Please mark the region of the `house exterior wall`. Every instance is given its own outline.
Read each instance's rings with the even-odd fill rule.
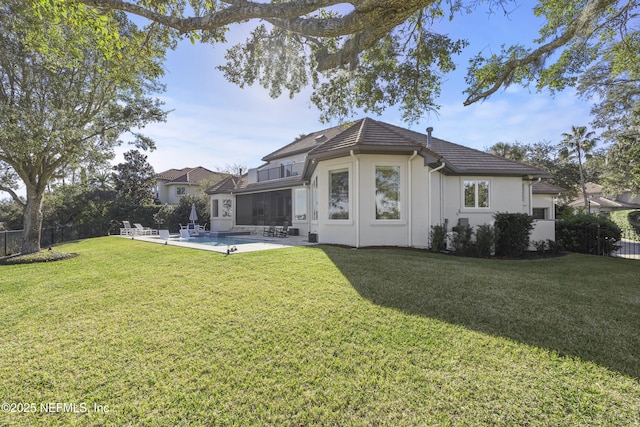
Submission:
[[[235,224],[235,197],[230,194],[216,194],[211,196],[210,201],[210,214],[211,212],[210,221],[211,221],[210,228],[213,231],[227,231],[232,229]]]
[[[533,224],[533,228],[530,234],[530,239],[529,250],[534,250],[536,249],[533,243],[541,240],[545,241],[550,240],[555,241],[555,220],[549,220],[534,220]]]
[[[310,221],[310,230],[318,235],[318,241],[322,243],[342,244],[352,246],[404,246],[427,247],[429,243],[429,230],[427,210],[429,190],[427,186],[428,172],[421,157],[404,155],[391,156],[387,155],[356,155],[352,157],[346,157],[320,162],[312,178],[312,184],[317,177],[318,187],[318,219]],[[399,219],[376,219],[376,167],[387,167],[396,168],[399,172]],[[330,171],[348,170],[349,174],[349,219],[329,219]],[[310,188],[309,211],[312,216],[313,209],[313,188]]]
[[[295,170],[297,174],[301,173],[304,166],[305,161],[306,157],[306,152],[301,154],[295,155],[281,158],[263,165],[258,168],[253,168],[248,171],[248,183],[252,184],[256,183],[260,181],[260,176],[261,172],[268,171],[266,170],[277,168],[284,165],[288,165],[292,166]]]
[[[201,194],[201,189],[199,185],[197,185],[186,183],[169,183],[165,181],[158,181],[157,187],[158,193],[158,199],[160,203],[175,204],[179,204],[181,198],[186,195],[197,195]],[[177,194],[179,188],[185,188],[185,193],[181,195]]]
[[[523,198],[523,180],[519,177],[510,177],[480,176],[471,175],[467,176],[444,176],[443,209],[441,221],[434,221],[435,225],[446,221],[449,229],[456,226],[461,218],[468,219],[468,224],[473,227],[484,224],[491,224],[494,220],[493,215],[498,212],[529,213],[529,185],[525,184]],[[489,207],[465,207],[464,200],[464,181],[478,181],[489,182]]]
[[[319,161],[308,185],[291,188],[292,210],[291,227],[299,229],[300,235],[305,236],[309,233],[317,233],[317,242],[353,246],[407,246],[426,248],[430,246],[429,234],[432,226],[446,223],[449,231],[461,218],[468,220],[468,224],[473,227],[494,222],[494,214],[498,212],[524,213],[531,214],[532,208],[546,208],[553,216],[554,202],[552,195],[532,194],[531,187],[532,182],[523,181],[521,177],[470,176],[446,176],[424,164],[424,160],[421,156],[361,154]],[[376,168],[393,168],[399,175],[399,205],[400,215],[398,219],[376,219]],[[216,194],[211,196],[211,229],[219,231],[231,230],[235,225],[236,209],[235,194]],[[348,218],[330,219],[330,173],[348,172],[348,200],[339,202],[349,213]],[[465,181],[478,182],[489,182],[488,207],[465,207],[464,190]],[[541,220],[535,222],[531,240],[555,240],[554,220]],[[306,211],[297,209],[298,203],[306,205]]]
[[[545,218],[547,220],[555,220],[555,201],[553,195],[547,194],[533,194],[533,208],[541,208],[546,210],[547,214]]]

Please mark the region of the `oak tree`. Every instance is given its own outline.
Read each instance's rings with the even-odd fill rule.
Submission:
[[[463,1],[413,0],[296,0],[274,2],[235,0],[76,0],[99,10],[123,10],[173,30],[176,37],[188,37],[214,43],[223,40],[230,26],[251,21],[254,28],[246,41],[231,48],[227,54],[227,63],[220,67],[227,79],[241,86],[259,83],[274,97],[286,92],[291,96],[310,84],[314,89],[312,100],[321,111],[323,119],[350,116],[357,108],[379,113],[389,106],[398,106],[407,122],[416,121],[427,111],[436,109],[442,76],[455,67],[452,57],[466,46],[467,42],[456,37],[456,18],[462,13],[507,13],[513,7],[525,7],[513,0]],[[515,83],[553,91],[576,85],[584,73],[612,52],[620,72],[638,63],[638,50],[630,46],[639,38],[636,25],[639,0],[540,0],[530,12],[542,21],[539,37],[527,44],[506,45],[498,52],[477,54],[469,64],[465,105],[484,100],[499,89]],[[444,31],[434,31],[436,21]],[[447,19],[451,22],[448,30],[444,25]],[[49,3],[44,0],[34,0],[41,4]],[[66,0],[66,4],[77,4],[72,0]]]
[[[163,39],[147,32],[140,32],[120,11],[101,14],[82,5],[67,8],[65,18],[47,9],[37,10],[21,0],[7,0],[0,5],[0,174],[0,189],[8,192],[24,209],[24,235],[20,251],[30,253],[40,250],[43,199],[48,182],[71,164],[76,165],[99,154],[110,155],[124,132],[140,129],[150,122],[164,120],[165,115],[160,102],[148,95],[162,90],[156,79],[163,74],[161,66],[166,45]],[[103,45],[111,30],[117,32],[117,38],[111,46],[113,55],[107,55]],[[150,147],[154,143],[135,130],[135,143],[141,147]],[[26,201],[19,197],[15,190],[18,182],[25,186]],[[75,21],[89,22],[96,19],[97,25],[74,25]],[[43,49],[41,41],[47,38],[47,49]]]

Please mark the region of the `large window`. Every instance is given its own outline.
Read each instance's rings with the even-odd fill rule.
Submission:
[[[182,196],[186,194],[186,187],[176,187],[176,195],[178,196]]]
[[[295,208],[294,215],[294,219],[299,221],[303,221],[307,219],[307,188],[296,188],[294,191],[295,203],[294,210]]]
[[[268,192],[240,195],[236,195],[236,223],[239,225],[268,225],[274,222],[278,225],[282,225],[286,219],[291,224],[292,212],[292,191],[288,189]]]
[[[349,219],[349,173],[348,169],[341,169],[339,170],[329,171],[329,219],[335,220],[338,219]]]
[[[464,195],[464,208],[489,208],[489,180],[465,180],[463,189]]]
[[[376,166],[375,173],[375,218],[378,220],[396,220],[400,219],[400,166]]]

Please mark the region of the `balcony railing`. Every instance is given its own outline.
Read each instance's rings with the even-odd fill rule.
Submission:
[[[258,171],[258,182],[268,181],[283,178],[299,175],[302,173],[304,163],[296,163],[296,164],[284,165],[263,169]]]

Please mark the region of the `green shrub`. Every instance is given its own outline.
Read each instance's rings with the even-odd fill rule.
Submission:
[[[478,257],[485,258],[490,257],[494,251],[495,245],[495,228],[487,223],[482,225],[478,226],[476,233],[476,248]]]
[[[452,246],[456,254],[466,256],[472,253],[473,244],[472,246],[473,228],[468,225],[463,226],[459,225],[452,228],[453,231]]]
[[[555,255],[559,254],[562,250],[562,246],[561,242],[548,239],[547,242],[547,246],[550,254]]]
[[[640,210],[635,210],[628,213],[627,218],[629,223],[635,232],[637,236],[640,236]]]
[[[620,241],[621,235],[621,228],[611,220],[605,217],[586,214],[580,214],[573,217],[561,220],[556,222],[556,238],[562,245],[564,249],[569,251],[583,253],[598,255],[609,255],[620,247],[616,244]]]
[[[539,255],[543,255],[546,251],[548,249],[546,240],[538,240],[532,242],[533,246],[535,247],[536,251]]]
[[[520,258],[524,256],[529,246],[529,239],[530,233],[533,227],[533,217],[523,213],[496,213],[494,216],[495,220],[496,238],[495,252],[497,256],[516,258]]]
[[[446,249],[446,226],[442,225],[431,226],[430,238],[431,246],[431,252],[438,252],[442,251]]]
[[[615,211],[610,213],[610,218],[622,231],[625,237],[635,240],[640,240],[640,210],[623,210],[621,211]]]

